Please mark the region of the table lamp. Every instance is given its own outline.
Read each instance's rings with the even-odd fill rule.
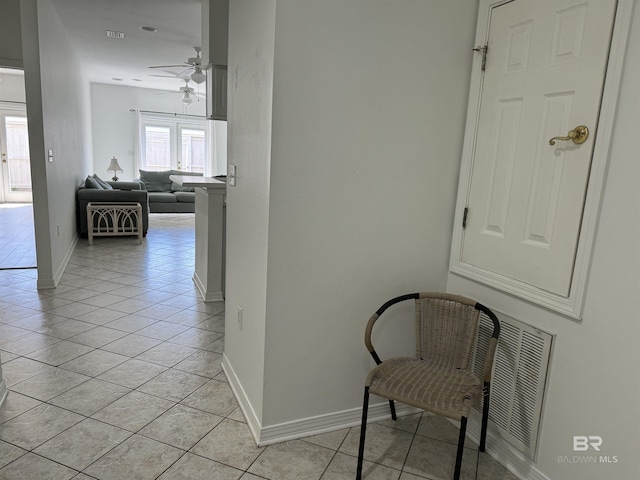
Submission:
[[[117,172],[121,172],[123,171],[118,162],[118,161],[115,156],[111,159],[111,160],[109,165],[107,169],[107,171],[112,171],[114,172],[114,176],[112,178],[113,182],[118,181]]]

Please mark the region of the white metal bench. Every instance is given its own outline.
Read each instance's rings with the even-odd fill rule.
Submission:
[[[132,202],[128,203],[90,202],[87,207],[88,244],[93,245],[93,237],[100,236],[113,236],[134,235],[138,237],[138,243],[142,243],[143,234],[142,215],[142,208],[140,203]]]

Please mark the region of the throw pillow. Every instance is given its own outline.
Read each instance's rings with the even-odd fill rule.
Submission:
[[[88,176],[85,181],[85,188],[103,190],[102,186],[98,183],[96,179],[90,176]]]
[[[151,171],[139,170],[140,175],[140,179],[144,184],[148,192],[171,192],[171,180],[168,178],[172,171]]]
[[[103,189],[108,190],[113,190],[113,187],[108,183],[103,180],[95,174],[94,173],[93,177]]]

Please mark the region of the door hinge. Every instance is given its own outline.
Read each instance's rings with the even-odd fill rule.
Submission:
[[[462,227],[464,229],[466,229],[467,218],[468,214],[468,207],[465,207],[463,214]]]
[[[473,51],[482,53],[482,58],[481,71],[485,71],[486,66],[486,62],[488,47],[487,45],[483,46],[479,46],[473,49]]]

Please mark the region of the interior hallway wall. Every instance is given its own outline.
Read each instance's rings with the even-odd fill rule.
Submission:
[[[373,365],[363,343],[364,328],[371,313],[392,296],[418,290],[445,290],[451,233],[464,126],[477,6],[475,2],[279,0],[258,25],[240,20],[240,5],[256,9],[261,2],[231,2],[229,76],[230,93],[229,162],[238,164],[238,186],[228,188],[228,271],[226,353],[256,411],[260,411],[262,434],[293,423],[303,424],[313,418],[339,417],[343,413],[359,417],[364,377]],[[413,327],[406,321],[401,325],[381,324],[377,342],[383,356],[406,352],[413,343]],[[237,306],[243,306],[243,328],[237,328]],[[269,80],[273,71],[273,101],[271,126]],[[257,229],[239,228],[256,218]],[[275,31],[274,60],[268,57]],[[256,38],[257,27],[266,34]]]
[[[23,0],[21,6],[22,44],[29,129],[38,273],[38,288],[54,288],[61,276],[77,239],[75,196],[76,188],[91,170],[91,157],[92,145],[89,83],[84,74],[78,58],[54,8],[49,0]],[[48,153],[51,148],[54,160],[49,162]]]
[[[229,6],[228,123],[228,163],[236,165],[238,179],[235,187],[227,186],[227,238],[225,360],[225,371],[237,377],[247,402],[244,406],[255,434],[256,425],[262,425],[264,377],[267,261],[269,246],[269,201],[270,187],[275,14],[277,0],[233,0]],[[237,324],[238,307],[242,308],[243,321],[241,330]]]

